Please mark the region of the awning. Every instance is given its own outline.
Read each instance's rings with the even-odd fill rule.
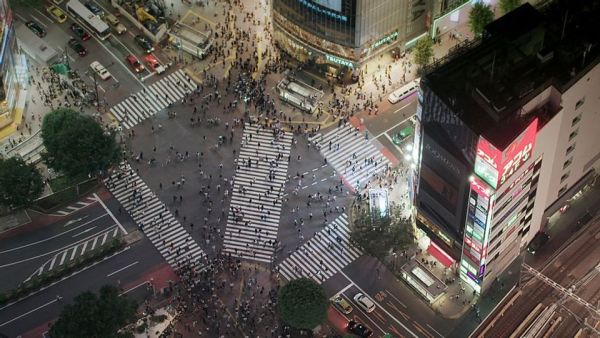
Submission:
[[[428,248],[428,252],[438,261],[447,267],[451,267],[455,262],[455,260],[449,255],[445,252],[436,244],[432,241],[429,246]]]

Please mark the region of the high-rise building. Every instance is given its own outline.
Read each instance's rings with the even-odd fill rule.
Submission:
[[[497,276],[505,270],[538,231],[543,230],[548,219],[594,178],[600,168],[600,134],[597,130],[600,125],[600,37],[594,33],[600,11],[600,1],[559,1],[547,6],[542,13],[527,4],[488,25],[482,39],[460,49],[434,65],[422,79],[417,116],[420,126],[415,146],[417,161],[414,184],[416,218],[418,224],[438,247],[457,260],[460,277],[479,292],[485,291]]]
[[[337,74],[341,68],[356,69],[366,61],[396,47],[403,51],[407,42],[426,33],[431,26],[432,8],[440,8],[439,0],[272,0],[272,16],[274,28],[274,37],[279,47],[300,61],[322,65],[327,72]],[[445,4],[453,1],[444,1]]]

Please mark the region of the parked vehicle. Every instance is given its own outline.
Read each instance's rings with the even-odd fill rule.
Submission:
[[[103,80],[107,80],[108,79],[112,76],[108,70],[97,61],[95,61],[90,64],[90,68]]]
[[[144,71],[145,69],[144,67],[135,56],[131,54],[126,57],[126,60],[130,66],[136,73],[140,73]]]
[[[104,19],[109,26],[112,27],[115,32],[120,35],[124,34],[127,30],[127,28],[121,23],[120,22],[117,17],[112,14],[106,14],[103,19]]]
[[[362,293],[357,293],[353,298],[357,305],[361,308],[366,312],[369,313],[374,311],[376,306],[374,302],[367,296]]]
[[[38,23],[32,20],[26,23],[26,26],[39,37],[42,38],[46,36],[46,30]]]
[[[401,101],[417,91],[419,89],[420,79],[418,78],[412,81],[411,81],[400,88],[391,93],[388,98],[389,102],[393,104],[397,103]]]
[[[331,301],[335,308],[336,308],[341,312],[346,315],[352,313],[353,309],[349,302],[345,299],[339,295],[338,296],[331,300]]]
[[[348,331],[362,338],[366,338],[370,337],[373,333],[372,330],[363,324],[357,322],[353,320],[350,320],[347,325]]]
[[[543,232],[538,232],[534,237],[530,243],[527,248],[527,251],[533,255],[550,239],[549,235]]]
[[[77,39],[73,38],[72,38],[68,41],[68,45],[82,57],[86,55],[87,55],[87,50]]]
[[[135,42],[144,50],[146,54],[148,54],[154,51],[154,47],[153,47],[151,42],[145,37],[141,35],[136,35],[134,38]]]
[[[151,70],[151,71],[155,71],[157,74],[161,74],[165,72],[166,71],[166,67],[159,63],[159,62],[156,57],[152,54],[149,54],[144,57],[144,60],[147,66],[147,68]]]
[[[73,31],[81,40],[86,41],[90,39],[91,37],[82,27],[75,23],[72,23],[70,27],[71,31]]]
[[[84,6],[89,9],[92,13],[101,17],[104,15],[104,11],[97,5],[91,1],[84,3]]]

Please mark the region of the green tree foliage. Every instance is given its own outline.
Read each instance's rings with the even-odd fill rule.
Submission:
[[[482,33],[486,25],[494,20],[494,14],[490,6],[482,2],[476,2],[473,6],[470,12],[469,17],[469,25],[472,32],[475,36],[480,36]]]
[[[297,329],[313,329],[325,320],[328,304],[327,298],[323,287],[312,280],[305,278],[301,278],[290,282],[280,289],[277,307],[280,315],[284,322]]]
[[[389,215],[381,216],[377,211],[374,215],[369,211],[368,207],[363,205],[360,209],[353,210],[353,226],[350,238],[353,243],[362,248],[365,252],[374,257],[382,259],[391,253],[389,252],[402,250],[412,243],[414,238],[412,224],[410,220],[401,216],[401,208],[396,205],[391,205]]]
[[[14,9],[19,8],[31,9],[35,7],[41,7],[41,6],[43,2],[40,0],[8,0],[10,7]]]
[[[79,338],[83,337],[96,338],[116,338],[125,337],[125,334],[118,333],[118,330],[135,320],[136,308],[136,304],[124,296],[120,296],[117,287],[106,285],[100,289],[99,296],[93,293],[88,291],[81,294],[76,297],[73,304],[69,304],[64,307],[58,319],[51,328],[49,332],[50,337],[65,338]]]
[[[502,14],[505,14],[515,9],[521,5],[523,1],[519,0],[500,0],[499,5],[500,11],[501,9]]]
[[[431,60],[433,56],[433,43],[431,39],[427,37],[418,40],[413,48],[415,49],[414,56],[414,61],[420,68],[428,64]]]
[[[25,207],[31,204],[42,193],[43,187],[42,177],[34,165],[28,164],[20,158],[14,158],[5,159],[0,159],[0,204],[9,208]]]
[[[110,166],[118,162],[120,157],[119,148],[112,134],[105,133],[100,124],[91,118],[69,109],[58,109],[46,115],[43,121],[42,130],[42,136],[46,150],[42,157],[48,166],[70,177],[75,177],[81,175],[95,174],[101,170],[105,170]]]

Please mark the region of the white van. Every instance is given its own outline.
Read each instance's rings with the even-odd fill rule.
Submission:
[[[420,79],[421,78],[417,78],[391,93],[388,98],[389,102],[393,104],[397,103],[404,99],[415,92],[419,89]]]

